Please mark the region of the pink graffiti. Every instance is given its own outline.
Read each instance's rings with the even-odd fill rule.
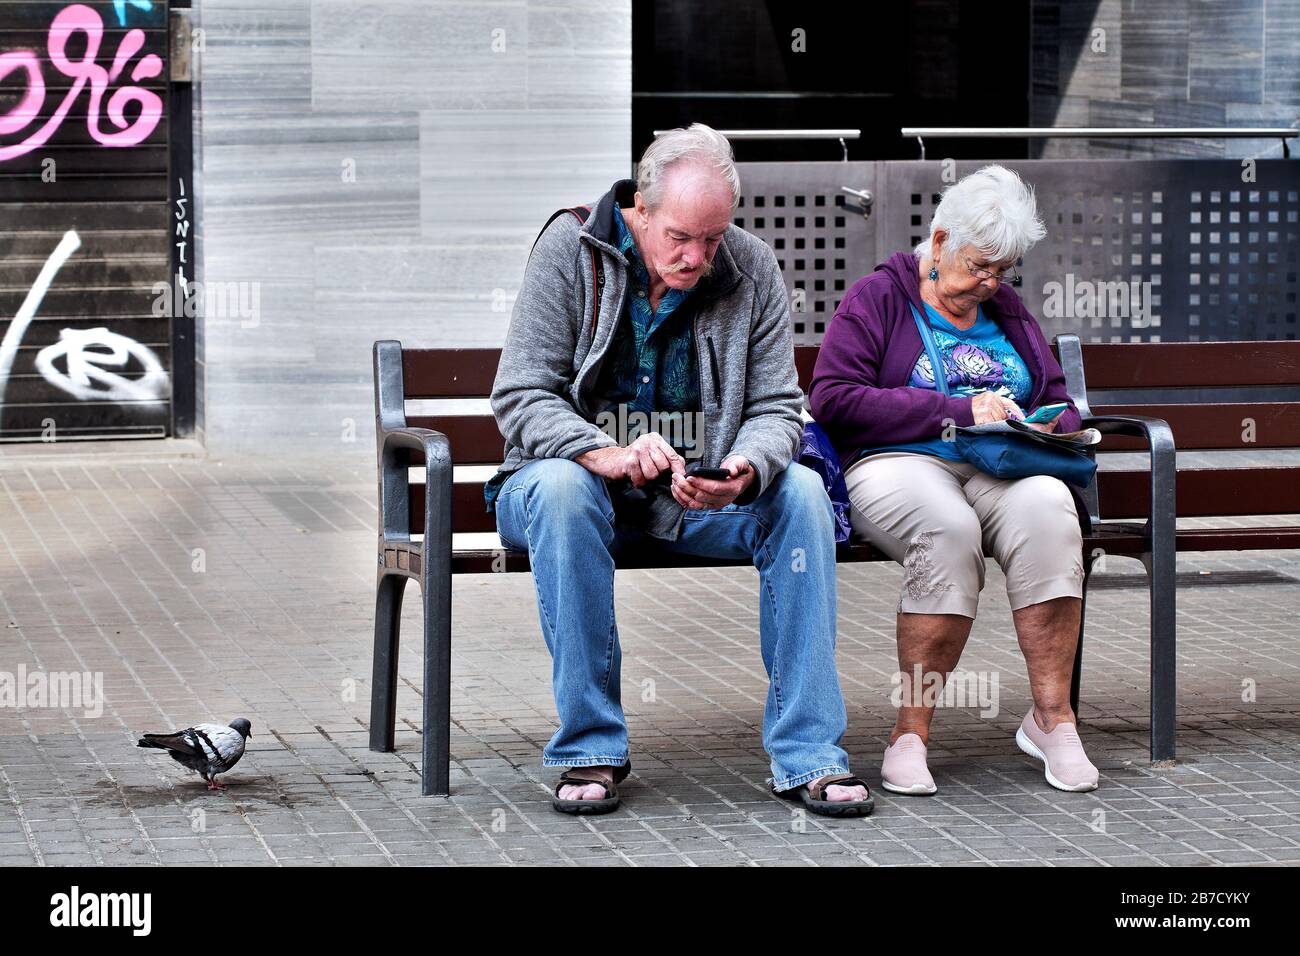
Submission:
[[[131,147],[145,140],[158,127],[162,114],[162,100],[155,92],[136,86],[123,86],[115,90],[106,103],[106,113],[117,132],[100,129],[100,112],[108,86],[119,78],[130,60],[141,50],[146,40],[143,30],[133,29],[125,34],[114,56],[110,70],[96,63],[105,28],[98,12],[82,3],[64,8],[53,20],[46,40],[51,67],[75,81],[56,111],[45,124],[20,143],[0,147],[0,162],[31,152],[46,144],[59,128],[81,91],[89,84],[91,93],[86,122],[93,140],[106,147]],[[34,50],[19,50],[0,55],[0,82],[19,69],[27,73],[26,91],[16,108],[0,116],[0,135],[20,132],[38,119],[46,100],[40,60]],[[162,60],[152,52],[139,60],[129,77],[136,83],[162,74]],[[78,32],[86,33],[86,52],[80,60],[70,60],[66,52],[69,39]],[[124,112],[130,103],[139,103],[140,113],[129,123]]]

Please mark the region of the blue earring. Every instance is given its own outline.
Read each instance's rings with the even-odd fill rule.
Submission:
[[[937,281],[938,275],[937,269],[933,266],[928,274],[928,278],[932,281]]]

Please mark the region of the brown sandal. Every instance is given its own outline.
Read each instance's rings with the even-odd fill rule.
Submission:
[[[851,774],[846,773],[828,776],[817,782],[774,793],[783,799],[802,802],[807,809],[817,814],[831,816],[858,816],[869,815],[874,808],[874,799],[866,782]],[[862,786],[868,790],[865,800],[857,801],[831,801],[825,798],[826,790],[830,785],[849,786]]]
[[[616,785],[630,774],[630,760],[622,766],[613,769],[613,782],[606,780],[589,767],[569,768],[561,774],[556,785],[552,802],[554,809],[559,812],[571,814],[602,814],[611,812],[619,807],[620,799]],[[598,800],[576,799],[561,799],[558,794],[565,785],[598,784],[605,790],[606,797]]]

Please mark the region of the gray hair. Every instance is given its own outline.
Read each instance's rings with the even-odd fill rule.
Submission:
[[[662,133],[647,147],[637,167],[637,186],[647,207],[653,211],[659,206],[661,185],[666,173],[678,163],[687,162],[715,172],[731,190],[733,210],[737,207],[741,193],[740,182],[730,142],[721,134],[707,125],[695,123],[688,128],[676,128]]]
[[[947,233],[943,257],[950,262],[960,248],[972,246],[993,262],[1016,261],[1046,235],[1046,229],[1038,216],[1034,191],[1013,172],[999,165],[989,165],[963,178],[946,189],[933,214],[929,236],[915,247],[914,252],[919,260],[929,257],[934,234],[941,229]]]

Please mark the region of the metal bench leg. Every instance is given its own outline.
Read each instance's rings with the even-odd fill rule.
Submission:
[[[1081,717],[1079,713],[1079,700],[1080,696],[1084,630],[1086,617],[1087,589],[1097,554],[1084,553],[1083,558],[1084,576],[1082,597],[1080,613],[1080,622],[1071,682],[1070,699],[1071,709],[1075,715],[1076,725],[1081,724]]]
[[[1151,432],[1152,499],[1149,523],[1150,548],[1142,557],[1149,581],[1151,608],[1151,759],[1153,763],[1175,760],[1176,708],[1176,565],[1177,551],[1175,494],[1177,476],[1172,434],[1163,425],[1163,433]]]
[[[370,726],[370,751],[390,752],[394,749],[397,670],[398,666],[400,624],[402,601],[407,578],[402,575],[389,574],[380,576],[377,584]]]
[[[425,640],[424,719],[422,781],[422,795],[449,795],[452,595],[451,554],[452,545],[451,522],[452,466],[449,446],[444,436],[426,446],[426,514],[421,585],[424,609]]]
[[[427,585],[424,590],[425,640],[424,713],[422,795],[449,795],[451,663],[451,612],[450,591],[451,581],[449,573],[440,583]]]
[[[1176,572],[1175,555],[1171,548],[1166,554],[1148,553],[1141,556],[1149,578],[1151,617],[1151,762],[1171,761],[1175,759],[1176,713]]]

